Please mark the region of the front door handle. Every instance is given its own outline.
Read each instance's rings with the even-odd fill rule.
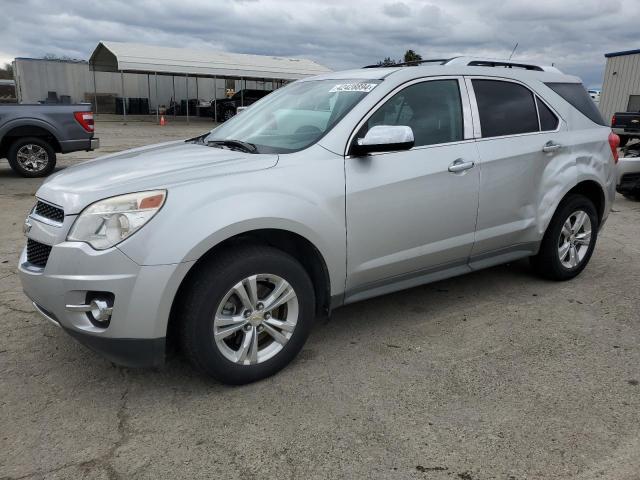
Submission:
[[[551,153],[556,151],[562,148],[562,145],[554,143],[550,141],[543,146],[542,151],[546,153]]]
[[[475,163],[472,161],[468,161],[466,162],[461,159],[458,159],[448,166],[448,171],[452,173],[457,173],[465,171],[474,167]]]

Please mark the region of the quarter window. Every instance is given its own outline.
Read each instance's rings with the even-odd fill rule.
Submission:
[[[559,121],[557,116],[549,109],[549,107],[537,97],[536,98],[537,105],[540,118],[540,125],[542,131],[552,131],[557,129]]]
[[[539,131],[538,119],[533,94],[526,88],[516,83],[501,81],[476,79],[472,81],[479,112],[482,136],[489,137],[518,134]]]
[[[376,125],[407,126],[412,128],[416,146],[430,145],[463,140],[463,122],[461,98],[457,80],[437,80],[421,82],[407,87],[393,96],[370,117],[357,137],[363,138],[368,129]]]

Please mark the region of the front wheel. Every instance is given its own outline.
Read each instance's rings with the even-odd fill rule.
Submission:
[[[559,206],[551,221],[543,238],[538,255],[532,257],[532,264],[536,271],[545,278],[562,281],[571,279],[578,275],[587,265],[591,257],[596,243],[598,231],[598,215],[592,202],[586,196],[575,194],[565,199]]]
[[[619,146],[620,148],[625,146],[628,142],[630,138],[629,136],[621,135],[619,135],[619,139],[620,141]]]
[[[181,325],[181,344],[184,352],[194,366],[224,383],[233,384],[245,384],[273,375],[287,365],[298,353],[308,337],[315,314],[315,301],[313,285],[307,273],[297,260],[282,251],[266,246],[246,246],[225,252],[203,263],[195,274],[182,306]]]

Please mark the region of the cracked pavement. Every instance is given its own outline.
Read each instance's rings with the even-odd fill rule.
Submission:
[[[4,161],[0,163],[0,359],[0,479],[45,479],[270,478],[506,479],[639,479],[640,463],[640,203],[618,198],[589,266],[578,279],[562,284],[535,278],[523,261],[377,298],[337,310],[329,321],[318,322],[298,360],[277,376],[245,387],[224,387],[194,372],[181,357],[171,357],[165,367],[153,370],[123,369],[105,361],[38,316],[22,293],[16,271],[17,257],[24,244],[21,228],[40,180],[16,178]],[[60,157],[60,167],[112,150],[198,134],[211,125],[172,123],[163,128],[151,124],[98,122],[96,129],[105,149]]]

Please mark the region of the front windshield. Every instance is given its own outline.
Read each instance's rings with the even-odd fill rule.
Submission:
[[[293,83],[268,95],[245,111],[235,116],[211,132],[203,141],[208,142],[239,141],[255,145],[257,153],[289,153],[307,148],[318,140],[336,124],[361,100],[378,84],[380,80],[313,80]]]

